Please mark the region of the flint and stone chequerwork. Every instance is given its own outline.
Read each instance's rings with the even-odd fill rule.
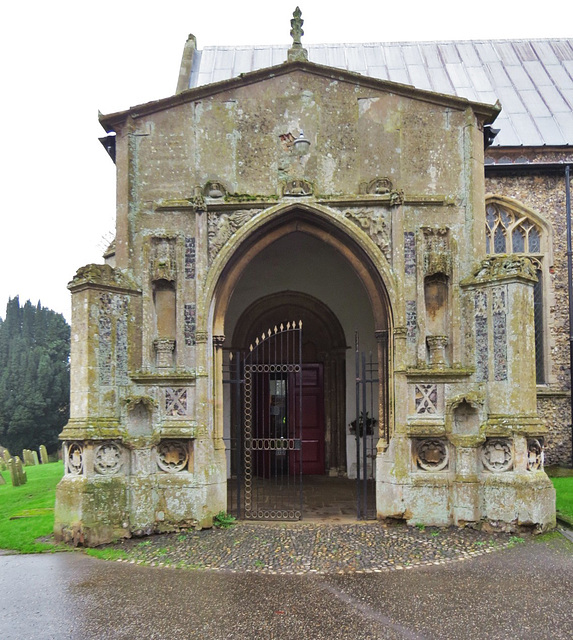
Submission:
[[[555,524],[554,490],[542,467],[546,426],[537,416],[533,311],[534,270],[528,259],[486,254],[483,126],[494,122],[499,108],[378,80],[296,59],[242,77],[181,92],[173,97],[100,118],[107,132],[114,132],[117,173],[117,219],[115,247],[105,264],[82,267],[69,285],[72,296],[72,415],[62,434],[66,471],[57,491],[55,537],[92,546],[117,538],[212,524],[214,515],[226,509],[225,404],[222,375],[222,347],[232,344],[242,314],[266,296],[307,296],[337,317],[344,345],[337,344],[323,361],[336,362],[337,379],[324,399],[327,429],[325,474],[350,472],[352,461],[345,444],[353,407],[352,367],[344,353],[360,325],[362,342],[377,353],[380,335],[388,336],[387,366],[380,366],[382,392],[377,404],[376,505],[378,518],[400,518],[412,524],[550,528]]]

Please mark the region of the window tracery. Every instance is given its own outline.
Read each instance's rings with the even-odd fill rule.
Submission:
[[[535,285],[533,294],[534,303],[535,341],[536,353],[536,378],[537,384],[543,384],[545,380],[544,294],[544,252],[543,230],[540,225],[522,212],[497,202],[488,202],[486,206],[486,250],[488,254],[525,254],[531,261],[536,271],[538,281]]]
[[[486,206],[486,250],[488,254],[495,253],[509,254],[514,253],[528,253],[537,254],[541,252],[541,230],[535,223],[525,216],[495,204],[491,203]]]

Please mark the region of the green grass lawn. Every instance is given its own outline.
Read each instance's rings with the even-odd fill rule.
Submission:
[[[573,519],[573,477],[556,477],[551,479],[556,490],[556,510],[571,519]]]
[[[37,538],[45,537],[52,534],[54,525],[55,488],[63,475],[63,466],[61,462],[37,466],[26,467],[27,483],[18,487],[12,487],[8,472],[1,472],[7,484],[0,486],[0,549],[16,550],[25,553],[31,553],[55,549],[54,545],[43,542],[36,542]]]
[[[556,490],[556,510],[570,519],[573,519],[573,469],[562,467],[547,467],[546,471],[550,478]]]

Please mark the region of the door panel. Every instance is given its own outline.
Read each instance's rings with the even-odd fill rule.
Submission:
[[[324,412],[323,364],[302,364],[302,385],[298,384],[299,380],[297,375],[297,384],[293,385],[295,389],[293,399],[294,403],[299,403],[299,393],[302,393],[302,475],[320,475],[325,473],[325,445]],[[300,469],[298,461],[294,461],[293,473],[298,473]]]

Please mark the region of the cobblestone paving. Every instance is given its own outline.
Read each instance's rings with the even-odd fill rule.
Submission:
[[[124,541],[110,547],[120,551],[120,561],[159,566],[241,572],[255,572],[271,574],[336,573],[360,573],[410,569],[417,566],[458,561],[499,550],[522,542],[524,538],[502,534],[490,534],[464,529],[417,528],[398,525],[387,526],[379,523],[361,523],[337,525],[320,523],[275,524],[241,523],[230,528],[185,532]]]

